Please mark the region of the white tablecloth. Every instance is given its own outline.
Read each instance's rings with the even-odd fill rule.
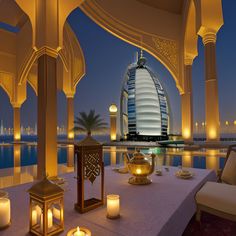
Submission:
[[[72,173],[64,175],[68,182],[68,189],[65,193],[65,231],[60,235],[65,235],[72,228],[79,226],[85,226],[91,230],[93,236],[113,236],[117,235],[130,236],[154,236],[158,235],[169,236],[177,236],[182,234],[189,221],[196,211],[194,197],[199,188],[207,181],[215,181],[216,177],[215,172],[211,170],[191,169],[195,174],[194,179],[186,180],[176,178],[174,174],[177,168],[171,166],[169,172],[164,171],[162,176],[151,175],[153,183],[145,186],[136,186],[128,184],[129,174],[120,174],[112,171],[111,167],[105,167],[105,188],[106,194],[114,193],[120,195],[121,203],[121,218],[116,220],[110,220],[106,218],[106,206],[101,207],[87,213],[81,215],[74,210],[74,204],[76,201],[76,180],[74,179],[75,173]],[[26,191],[33,184],[31,183],[14,187],[7,189],[11,200],[12,208],[12,225],[7,229],[0,232],[1,236],[27,235],[29,228],[29,197]]]

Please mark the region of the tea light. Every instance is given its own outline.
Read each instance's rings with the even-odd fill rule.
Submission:
[[[76,232],[72,235],[75,236],[85,236],[85,232],[80,230],[80,229],[78,226]]]
[[[119,195],[115,195],[113,194],[111,195],[107,195],[107,218],[114,219],[119,218],[120,216],[120,199]]]
[[[67,234],[67,236],[91,236],[91,234],[90,230],[89,230],[86,228],[80,227],[76,227],[78,228],[71,229]]]
[[[0,198],[0,228],[4,228],[9,225],[10,225],[10,200],[7,198]]]

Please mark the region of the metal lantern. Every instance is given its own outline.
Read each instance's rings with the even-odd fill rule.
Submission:
[[[103,154],[102,145],[95,140],[90,135],[76,145],[75,146],[74,150],[77,157],[77,203],[75,204],[75,208],[78,212],[83,213],[96,208],[104,204],[104,171]],[[95,181],[99,176],[101,180],[96,182],[99,184],[99,189],[96,189],[96,195],[93,191],[94,196],[88,199],[85,199],[85,192],[86,186],[90,185],[94,185]],[[100,195],[100,198],[96,196]],[[98,192],[100,190],[100,194]]]
[[[52,183],[46,177],[41,181],[34,185],[28,190],[30,197],[30,232],[35,235],[54,235],[64,230],[64,190],[57,185]]]

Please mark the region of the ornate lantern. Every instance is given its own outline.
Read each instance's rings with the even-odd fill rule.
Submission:
[[[74,150],[77,157],[77,202],[75,205],[75,209],[81,213],[83,213],[96,208],[104,204],[104,171],[103,154],[102,145],[95,140],[89,135],[83,140],[75,146]],[[95,193],[92,191],[95,195],[88,199],[85,199],[85,187],[89,185],[94,184],[98,176],[100,176],[100,181],[96,181],[98,182],[100,191],[100,198],[97,197],[99,193]]]
[[[146,156],[138,150],[134,153],[132,158],[128,161],[128,168],[133,177],[129,178],[129,183],[135,185],[143,185],[150,184],[152,181],[147,177],[153,173],[155,166],[155,154],[151,154],[152,162],[152,164],[150,164],[150,163]]]
[[[64,230],[64,190],[57,185],[52,183],[46,177],[42,180],[31,187],[28,191],[30,195],[30,232],[36,235],[42,236],[50,235],[54,235]]]

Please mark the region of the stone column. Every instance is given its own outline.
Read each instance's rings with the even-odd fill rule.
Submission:
[[[211,32],[207,33],[205,33],[202,38],[203,38],[203,41],[205,53],[205,104],[206,126],[206,135],[207,141],[219,141],[219,113],[218,90],[217,76],[216,63],[216,34]]]
[[[14,141],[20,141],[21,139],[20,121],[20,106],[14,106],[13,109],[13,125],[14,137]]]
[[[38,159],[37,178],[41,179],[45,173],[50,177],[54,177],[57,176],[57,89],[56,66],[56,59],[50,56],[46,55],[41,55],[38,60]]]
[[[74,138],[74,130],[73,132],[74,124],[74,98],[72,97],[67,97],[67,137],[69,140],[73,140]]]
[[[192,60],[187,60],[185,61],[184,72],[184,77],[185,75],[184,82],[184,90],[185,90],[184,94],[181,95],[181,100],[182,118],[182,135],[185,141],[192,141],[193,139],[193,122],[192,93]]]

